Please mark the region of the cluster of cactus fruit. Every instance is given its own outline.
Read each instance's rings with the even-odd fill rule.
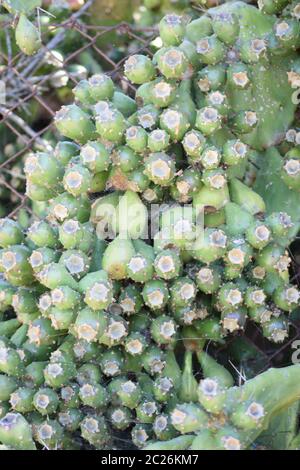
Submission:
[[[98,74],[80,82],[74,90],[75,102],[59,110],[54,120],[59,131],[68,141],[60,141],[51,153],[39,152],[28,156],[25,162],[28,198],[46,208],[45,217],[34,221],[25,232],[15,220],[0,220],[0,417],[0,442],[9,448],[30,449],[40,446],[52,449],[78,448],[83,440],[98,449],[112,447],[115,433],[127,431],[134,446],[145,449],[250,449],[260,434],[270,426],[274,417],[300,399],[300,365],[270,370],[236,387],[231,373],[204,351],[207,341],[224,343],[227,336],[243,330],[247,321],[254,321],[268,340],[281,344],[288,336],[289,315],[299,304],[300,294],[289,275],[291,260],[287,249],[299,230],[299,220],[291,211],[268,211],[269,202],[250,187],[251,166],[265,160],[271,147],[277,146],[283,198],[300,194],[299,137],[292,96],[300,81],[300,65],[296,52],[299,42],[299,3],[265,1],[257,8],[237,1],[208,10],[206,14],[186,24],[183,18],[173,13],[162,18],[158,28],[163,45],[152,58],[134,54],[124,63],[125,78],[138,87],[134,100],[117,89],[108,75]]]

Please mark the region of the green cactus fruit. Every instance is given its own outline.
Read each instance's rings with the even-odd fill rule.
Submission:
[[[13,296],[12,301],[12,305],[16,313],[21,313],[19,312],[28,313],[32,313],[36,311],[37,305],[37,296],[34,290],[19,288],[15,294]]]
[[[0,219],[0,244],[1,248],[5,248],[9,246],[14,245],[21,244],[24,240],[24,236],[22,232],[22,229],[18,223],[10,219]]]
[[[219,382],[217,378],[211,378],[207,377],[200,381],[198,389],[198,399],[203,408],[210,413],[215,414],[219,414],[224,406],[225,400],[226,399],[224,387]]]
[[[37,221],[32,224],[28,229],[27,234],[27,238],[36,245],[36,247],[43,248],[41,247],[56,248],[59,246],[57,228],[51,225],[45,221]]]
[[[96,114],[96,126],[97,132],[100,136],[102,138],[112,142],[120,143],[123,139],[123,134],[126,128],[126,122],[124,117],[122,113],[116,109],[110,107],[106,101],[101,101],[97,103]]]
[[[137,253],[134,254],[128,263],[127,268],[128,275],[133,281],[138,282],[144,283],[151,280],[153,277],[154,268],[153,265],[153,257],[152,248],[148,245],[141,246],[140,244],[136,245],[134,242],[140,242],[138,239],[133,241]],[[150,248],[150,253],[148,252]]]
[[[200,233],[193,245],[192,248],[193,257],[198,260],[204,263],[210,263],[215,261],[221,258],[225,254],[227,243],[227,237],[223,231],[220,229],[205,228],[203,233]]]
[[[113,82],[110,77],[104,74],[96,74],[89,78],[88,82],[89,86],[89,92],[94,102],[102,101],[107,99],[108,100],[112,99],[114,92],[114,86]]]
[[[151,347],[148,347],[143,355],[142,360],[143,366],[147,373],[151,375],[155,375],[161,373],[163,370],[165,366],[165,359],[163,351],[158,347],[154,346],[149,346]]]
[[[175,307],[183,307],[192,304],[196,296],[197,290],[195,283],[188,277],[178,277],[172,284],[170,290],[170,300],[171,304]]]
[[[260,0],[259,4],[258,5],[260,10],[265,13],[269,14],[280,13],[284,7],[285,7],[288,2],[285,0]]]
[[[102,172],[108,169],[110,164],[110,159],[109,154],[107,150],[104,145],[99,142],[95,141],[91,141],[86,144],[81,148],[80,152],[80,156],[82,164],[86,166],[92,173]]]
[[[106,308],[112,303],[113,297],[113,286],[107,275],[106,271],[95,271],[97,272],[90,273],[83,277],[79,283],[79,287],[84,296],[84,301],[90,308],[94,310],[98,310]]]
[[[264,201],[260,195],[249,188],[237,179],[232,179],[230,182],[230,191],[232,202],[236,203],[253,215],[260,213],[264,213],[266,209]]]
[[[58,183],[62,180],[63,174],[63,167],[57,159],[50,155],[46,153],[39,152],[29,156],[25,161],[24,170],[29,182],[37,185],[41,185],[46,187],[50,189],[57,186]]]
[[[50,189],[46,187],[30,182],[30,180],[27,180],[26,185],[26,194],[30,199],[36,203],[39,202],[43,202],[47,201],[52,198],[55,197],[56,193],[54,189]]]
[[[171,414],[171,422],[175,429],[176,429],[182,434],[186,434],[199,431],[207,426],[209,418],[205,411],[201,410],[199,406],[195,404],[191,403],[185,403],[183,404],[178,404],[174,409]]]
[[[110,436],[106,422],[103,416],[97,416],[87,415],[81,423],[80,428],[82,437],[86,440],[97,449],[103,449],[108,443],[110,439]]]
[[[90,214],[90,205],[87,199],[83,197],[76,198],[67,192],[65,192],[54,198],[50,205],[49,214],[55,219],[60,222],[62,222],[68,218],[76,218],[79,222],[83,223],[88,221]]]
[[[54,150],[54,155],[57,160],[64,166],[67,165],[72,158],[77,156],[79,152],[80,148],[79,147],[76,143],[68,141],[62,141],[57,143]]]
[[[225,335],[221,325],[218,317],[209,317],[194,323],[197,332],[197,336],[201,341],[206,340],[210,340],[219,343],[224,343],[223,339]]]
[[[300,182],[300,168],[299,170],[300,162],[300,155],[299,151],[295,148],[286,153],[282,165],[281,176],[283,181],[288,187],[290,189],[298,190]]]
[[[59,264],[63,265],[67,270],[74,278],[74,279],[79,280],[87,274],[90,269],[91,265],[90,258],[86,254],[79,250],[65,250],[59,260]]]
[[[239,330],[243,330],[245,326],[247,315],[247,310],[241,307],[242,308],[228,309],[223,311],[221,315],[221,322],[223,327],[225,331],[232,333]]]
[[[66,411],[61,411],[58,415],[58,420],[61,426],[68,431],[68,432],[73,433],[79,429],[81,421],[83,420],[83,414],[80,410],[76,409],[70,409]]]
[[[184,23],[183,18],[174,14],[170,14],[163,17],[159,24],[159,33],[162,40],[164,46],[178,46],[183,39],[185,32],[185,27]]]
[[[138,54],[134,54],[125,61],[124,68],[125,76],[133,83],[138,84],[142,84],[147,82],[153,79],[155,75],[155,69],[150,59],[146,56]]]
[[[117,392],[117,394],[123,406],[125,406],[130,409],[135,409],[139,402],[140,402],[142,393],[141,389],[138,383],[134,383],[133,381],[125,379],[122,379],[120,383],[119,388]]]
[[[92,343],[85,340],[75,340],[73,347],[74,359],[78,361],[84,361],[82,362],[89,361],[94,359],[99,356],[100,349],[99,345],[96,343]]]
[[[190,158],[192,162],[196,162],[200,160],[201,154],[203,150],[205,142],[205,138],[202,133],[196,130],[192,130],[187,132],[184,136],[182,143],[185,151]]]
[[[205,266],[201,267],[196,273],[195,280],[198,288],[203,292],[207,294],[211,294],[219,289],[221,282],[221,278],[220,271],[217,266],[211,265],[209,266]]]
[[[168,415],[164,414],[159,414],[155,419],[153,425],[153,429],[155,434],[157,438],[163,441],[168,440],[176,436],[177,432],[170,422],[170,418]]]
[[[288,320],[284,316],[280,316],[277,318],[273,318],[272,319],[263,324],[263,335],[270,341],[277,344],[283,343],[289,335],[289,327]]]
[[[136,152],[141,153],[146,149],[147,145],[148,136],[147,132],[143,127],[139,126],[131,126],[126,129],[126,143],[128,147],[129,147]]]
[[[102,263],[103,268],[109,275],[113,279],[119,280],[127,277],[127,265],[130,260],[135,253],[134,247],[130,239],[122,238],[120,236],[116,238],[109,244],[104,253]]]
[[[153,319],[151,326],[151,335],[153,339],[158,345],[167,344],[173,343],[176,337],[176,333],[177,327],[173,319],[167,315],[163,315],[158,318]]]
[[[100,361],[100,365],[101,369],[105,376],[110,377],[114,377],[121,374],[122,370],[124,366],[124,359],[123,355],[119,349],[115,348],[112,349],[104,352],[101,356]]]
[[[36,27],[26,16],[23,12],[20,16],[15,32],[16,43],[19,47],[23,53],[30,56],[34,54],[40,49],[41,45],[41,39],[39,30]]]
[[[140,333],[132,333],[126,338],[125,343],[125,349],[127,353],[133,356],[141,356],[145,350],[147,345],[145,337]]]
[[[103,334],[100,339],[100,343],[105,345],[109,347],[116,345],[123,344],[124,341],[128,334],[128,325],[126,321],[120,316],[116,314],[111,314],[108,318],[107,326]]]
[[[51,296],[52,304],[59,308],[63,310],[66,310],[71,309],[77,306],[80,300],[80,294],[74,290],[66,286],[62,286],[55,289],[51,292]]]
[[[36,450],[36,448],[32,436],[32,431],[30,425],[23,416],[19,413],[7,413],[0,421],[0,439],[3,444],[10,446],[15,449],[20,450]]]
[[[63,180],[64,189],[73,196],[76,197],[83,195],[90,191],[91,191],[92,181],[92,174],[87,168],[80,164],[72,165],[66,169]]]
[[[175,98],[177,89],[176,86],[172,80],[170,81],[164,80],[163,78],[159,78],[149,84],[149,90],[150,92],[149,101],[156,106],[160,108],[165,108],[171,105]],[[150,87],[151,84],[151,89]]]
[[[46,287],[50,289],[54,289],[62,285],[67,286],[75,290],[78,290],[78,285],[66,268],[62,265],[58,263],[50,263],[43,268],[37,275],[38,280]]]
[[[190,22],[187,26],[186,31],[186,35],[189,40],[195,43],[200,39],[213,33],[212,24],[211,18],[207,16],[203,16],[201,17],[196,19]]]
[[[206,136],[209,136],[214,133],[221,128],[221,115],[215,107],[210,106],[206,106],[198,110],[195,124],[196,128]]]
[[[174,396],[174,384],[172,379],[166,376],[162,377],[158,377],[154,380],[153,385],[153,393],[156,400],[161,403],[167,403],[170,398],[170,396]]]
[[[181,268],[181,264],[180,260],[179,255],[175,250],[162,250],[156,257],[154,261],[154,266],[156,274],[161,278],[167,280],[178,277]]]
[[[18,384],[17,380],[13,377],[8,376],[3,374],[0,374],[0,386],[1,384],[0,393],[0,403],[8,401],[12,393],[18,388]]]
[[[120,168],[121,171],[126,173],[130,172],[134,170],[139,166],[140,162],[140,157],[129,147],[125,146],[121,146],[116,149],[112,157],[114,165],[115,165]]]
[[[40,387],[44,382],[44,376],[43,372],[45,367],[48,363],[42,361],[38,362],[33,361],[28,365],[26,366],[25,371],[24,377],[25,379],[25,383],[26,383],[32,387]]]
[[[167,48],[163,48],[160,52],[157,58],[157,62],[159,70],[167,79],[181,79],[184,75],[188,68],[188,61],[185,55],[179,48],[175,47],[169,47]]]
[[[125,315],[130,316],[136,314],[140,312],[143,305],[143,299],[139,287],[135,285],[127,285],[122,291],[119,297],[118,302],[120,307],[122,311]]]
[[[257,286],[251,286],[253,287],[248,287],[245,293],[245,303],[248,308],[252,308],[261,306],[265,303],[266,297],[266,296],[263,290],[256,287]]]
[[[226,174],[223,169],[219,168],[215,169],[205,169],[202,174],[202,181],[207,188],[216,190],[223,189],[226,187],[227,183],[227,179]]]
[[[133,99],[127,95],[119,91],[115,91],[113,95],[112,102],[115,107],[119,111],[124,115],[124,117],[128,118],[137,111],[137,105],[134,99]]]
[[[148,137],[148,147],[151,152],[160,152],[164,150],[169,146],[170,138],[170,137],[166,130],[160,129],[156,129],[151,132]]]
[[[4,272],[4,276],[9,283],[14,286],[25,286],[33,284],[33,274],[32,269],[29,263],[29,257],[31,253],[29,249],[24,245],[14,245],[10,247],[5,249],[0,252],[0,270]]]
[[[36,392],[33,398],[33,402],[34,406],[39,413],[43,416],[51,414],[55,412],[58,407],[59,402],[59,398],[56,392],[50,388],[41,388],[40,390]]]
[[[124,238],[128,237],[132,239],[145,238],[146,232],[147,231],[148,217],[147,211],[145,206],[142,202],[140,198],[135,192],[131,191],[126,191],[124,195],[120,198],[118,208],[115,215],[116,218],[115,223],[116,229],[120,237]]]
[[[80,388],[79,392],[79,396],[83,404],[92,408],[99,409],[104,409],[108,402],[108,395],[107,391],[104,386],[98,384],[94,384],[84,383]]]
[[[256,127],[258,123],[258,119],[257,115],[254,111],[250,110],[241,110],[232,118],[231,123],[233,129],[236,133],[243,134],[247,134],[251,132]]]
[[[236,139],[238,140],[233,140],[227,141],[223,147],[223,152],[222,161],[228,166],[233,166],[238,165],[241,161],[247,157],[248,151],[248,146],[243,143],[240,140]]]
[[[197,85],[202,92],[216,91],[222,88],[225,83],[226,75],[224,66],[221,64],[217,64],[215,65],[208,65],[200,70],[197,75],[196,82]]]
[[[112,408],[108,410],[108,414],[109,420],[111,424],[115,429],[123,431],[129,427],[132,421],[132,415],[129,409],[128,408],[119,406],[120,407],[112,407]]]
[[[234,382],[233,378],[227,369],[221,365],[209,355],[204,351],[200,351],[197,353],[197,357],[201,366],[205,378],[209,378],[216,379],[221,386],[225,388],[229,388],[233,386]]]
[[[51,307],[51,308],[48,314],[48,318],[50,319],[51,323],[51,324],[55,330],[68,330],[68,329],[73,323],[76,316],[74,309],[64,309],[56,307]]]
[[[45,265],[50,264],[53,262],[57,262],[58,260],[58,253],[54,250],[50,248],[44,247],[43,247],[32,251],[32,252],[29,258],[29,262],[34,272],[39,272]]]
[[[221,41],[228,45],[233,44],[236,40],[239,34],[239,30],[240,28],[239,24],[238,17],[233,14],[222,13],[213,17],[212,25],[214,32]]]
[[[79,312],[73,327],[74,333],[78,339],[82,339],[88,342],[94,342],[99,340],[104,333],[105,329],[107,325],[107,319],[102,311],[95,311],[87,307]]]
[[[88,81],[89,80],[81,80],[75,87],[73,90],[74,97],[82,104],[85,105],[90,105],[94,103],[94,101],[91,96],[90,91],[91,93],[91,87]]]
[[[80,386],[84,385],[85,383],[96,384],[100,382],[101,378],[101,372],[98,366],[92,363],[84,363],[77,371],[77,373],[76,380]]]
[[[231,64],[227,70],[227,76],[228,84],[232,87],[236,89],[241,89],[239,90],[246,89],[251,83],[251,79],[250,70],[248,66],[242,62],[239,62]]]
[[[155,419],[159,412],[159,408],[158,404],[154,401],[150,399],[145,399],[137,406],[136,411],[137,417],[140,423],[153,423]]]
[[[182,203],[186,203],[191,201],[193,196],[201,187],[201,180],[198,174],[195,169],[191,169],[187,168],[181,175],[177,177],[175,182],[170,189],[172,197],[176,200]]]
[[[165,306],[168,301],[169,293],[166,285],[164,281],[158,280],[152,280],[145,283],[142,293],[144,300],[145,304],[152,310],[161,310]]]
[[[131,433],[132,442],[139,448],[144,448],[145,444],[149,441],[152,436],[153,432],[152,431],[152,426],[148,424],[136,424],[132,430]]]
[[[285,311],[289,312],[295,309],[299,305],[300,293],[298,289],[295,286],[291,285],[287,285],[283,287],[278,287],[275,291],[273,295],[273,299],[276,306]]]

